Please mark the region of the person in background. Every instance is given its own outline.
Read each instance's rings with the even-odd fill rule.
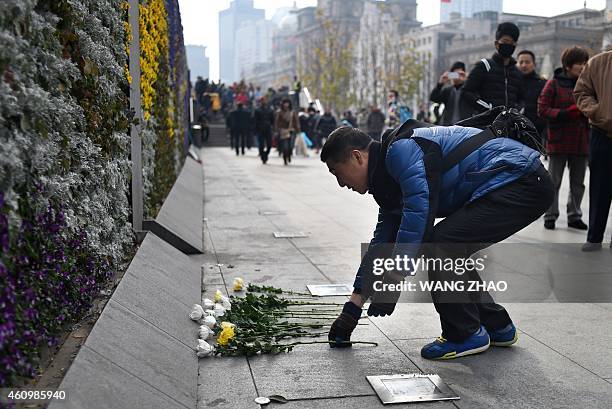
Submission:
[[[385,123],[385,116],[381,111],[376,105],[372,105],[370,112],[367,118],[366,124],[367,132],[370,137],[375,140],[380,141],[382,133]]]
[[[274,124],[274,112],[267,103],[265,96],[260,99],[260,106],[255,110],[254,119],[256,132],[258,140],[259,156],[263,163],[266,164],[268,159],[272,144],[272,128]]]
[[[388,94],[387,103],[387,124],[386,124],[388,128],[395,128],[401,124],[400,115],[400,107],[399,96],[398,91],[394,90],[390,90]]]
[[[281,101],[281,110],[277,113],[275,121],[275,130],[279,135],[279,144],[280,150],[283,156],[284,164],[286,165],[291,162],[291,156],[293,147],[292,140],[300,131],[299,119],[296,112],[292,110],[292,106],[291,102],[287,97]]]
[[[245,153],[245,146],[247,142],[251,120],[250,113],[246,110],[244,108],[243,104],[237,103],[237,108],[230,113],[228,123],[229,125],[233,143],[232,144],[235,149],[236,155],[239,155],[240,147],[243,156]]]
[[[524,105],[525,109],[524,114],[529,118],[536,128],[541,138],[540,144],[544,145],[544,140],[546,128],[546,121],[539,117],[537,112],[538,98],[546,82],[536,71],[536,62],[534,52],[527,50],[521,50],[517,56],[517,65],[523,76],[524,84]]]
[[[422,103],[424,104],[420,104],[416,119],[419,121],[430,123],[430,119],[427,104]]]
[[[612,71],[612,51],[607,51],[596,56],[589,60],[578,79],[574,91],[577,106],[583,114],[587,116],[591,125],[589,161],[590,162],[589,201],[589,224],[586,243],[582,247],[582,251],[595,251],[601,249],[609,212],[612,201],[612,93],[611,89]]]
[[[337,119],[332,115],[331,108],[325,107],[324,114],[320,116],[315,126],[315,131],[317,135],[317,154],[324,143],[324,142],[332,131],[336,129],[337,125]]]
[[[430,101],[440,104],[444,104],[444,110],[439,124],[443,126],[449,126],[461,120],[471,116],[473,109],[467,104],[462,102],[462,95],[461,91],[466,79],[465,65],[462,61],[457,61],[450,66],[450,70],[442,74],[436,86],[432,91],[430,95]],[[438,113],[435,118],[439,118]]]
[[[490,59],[483,59],[474,66],[469,75],[462,90],[463,98],[472,108],[477,113],[483,112],[493,107],[502,106],[509,108],[521,108],[523,103],[524,84],[522,75],[516,66],[516,61],[512,58],[520,33],[519,28],[511,22],[504,22],[498,25],[495,35],[495,44],[496,51]]]
[[[538,99],[538,115],[548,121],[547,150],[549,157],[549,169],[555,188],[555,196],[551,206],[544,215],[544,225],[546,229],[555,229],[555,223],[559,215],[558,197],[565,166],[569,166],[570,188],[567,205],[568,227],[575,228],[581,230],[587,230],[587,225],[582,221],[581,202],[585,191],[584,180],[587,164],[589,143],[588,138],[588,120],[578,109],[573,93],[578,78],[589,58],[589,54],[584,48],[575,46],[564,50],[561,57],[562,67],[555,69],[554,78],[547,81]]]
[[[349,109],[348,111],[347,111],[343,113],[343,120],[346,120],[350,126],[354,127],[354,128],[358,127],[357,120],[357,119],[352,113]]]

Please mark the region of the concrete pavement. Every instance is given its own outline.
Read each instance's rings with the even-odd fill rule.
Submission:
[[[366,379],[367,375],[420,372],[437,374],[462,397],[460,401],[420,404],[432,408],[612,408],[612,337],[609,330],[612,317],[612,304],[576,303],[517,304],[505,304],[521,333],[519,343],[510,348],[492,348],[483,354],[444,362],[422,360],[419,353],[421,346],[440,335],[438,316],[431,304],[400,304],[391,317],[369,319],[369,325],[358,327],[352,339],[380,342],[378,347],[356,346],[347,350],[332,350],[327,345],[300,346],[288,354],[247,358],[207,358],[199,361],[198,408],[257,408],[254,397],[279,394],[291,400],[283,408],[376,408],[382,406]],[[203,296],[209,296],[218,288],[231,292],[232,279],[239,276],[250,282],[303,290],[306,284],[351,283],[360,260],[360,243],[369,241],[376,220],[377,206],[370,195],[361,196],[340,187],[317,157],[295,158],[290,166],[284,166],[273,150],[268,165],[262,165],[254,148],[245,157],[238,157],[228,148],[204,148],[202,152],[204,171],[204,238],[205,242]],[[561,215],[556,231],[545,231],[540,220],[510,238],[509,242],[549,242],[582,244],[586,233],[567,229],[565,216]],[[309,233],[307,238],[277,239],[272,236],[274,231],[299,231]],[[588,214],[588,193],[583,203],[583,211]],[[561,195],[562,211],[567,188],[565,184]],[[609,240],[611,223],[605,237]],[[394,405],[401,408],[415,405]],[[603,251],[610,252],[606,244]]]

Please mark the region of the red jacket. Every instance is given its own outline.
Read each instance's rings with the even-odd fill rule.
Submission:
[[[538,99],[538,115],[548,122],[547,142],[546,147],[548,154],[557,154],[588,155],[589,135],[588,120],[576,107],[573,91],[577,79],[568,77],[559,67],[555,72],[554,78],[547,81]]]

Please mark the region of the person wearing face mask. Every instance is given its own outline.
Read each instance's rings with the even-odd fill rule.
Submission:
[[[517,56],[517,65],[523,76],[525,90],[524,95],[525,116],[527,116],[535,126],[541,138],[540,142],[543,146],[546,128],[546,121],[539,117],[537,113],[537,104],[538,98],[546,82],[536,71],[536,63],[534,52],[527,50],[521,50]]]
[[[477,63],[471,71],[462,90],[463,98],[477,114],[497,106],[505,106],[509,108],[522,108],[524,89],[523,76],[516,66],[516,60],[512,58],[520,32],[518,27],[510,22],[503,22],[497,27],[494,44],[497,51],[488,59],[483,59]]]
[[[457,61],[451,66],[450,70],[442,74],[437,85],[432,91],[429,98],[432,102],[444,104],[444,109],[440,123],[439,125],[448,126],[471,116],[472,111],[470,107],[461,101],[461,90],[466,79],[465,65],[462,61]]]
[[[547,82],[538,98],[538,114],[548,121],[548,129],[546,150],[549,157],[549,169],[556,191],[554,202],[544,216],[544,227],[550,230],[555,229],[555,223],[559,215],[558,196],[566,164],[569,168],[570,188],[567,205],[567,213],[568,227],[586,231],[588,227],[582,220],[581,202],[585,191],[584,180],[587,166],[589,149],[589,132],[588,121],[578,108],[573,93],[577,80],[589,58],[588,51],[582,47],[574,46],[564,50],[561,57],[562,67],[556,69],[554,77]]]

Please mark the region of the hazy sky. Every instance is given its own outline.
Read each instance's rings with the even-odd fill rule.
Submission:
[[[210,77],[217,80],[219,71],[218,62],[218,12],[229,7],[231,0],[179,0],[182,22],[184,30],[184,38],[185,44],[192,44],[203,45],[207,47],[207,54],[210,59]],[[504,12],[547,16],[551,16],[571,11],[583,7],[585,0],[504,0]],[[255,8],[264,8],[266,12],[266,18],[270,18],[279,7],[289,7],[296,3],[297,7],[315,6],[318,0],[254,0]],[[417,18],[426,25],[434,24],[439,22],[439,8],[440,0],[418,0]],[[587,7],[600,10],[605,8],[605,0],[586,0]]]

